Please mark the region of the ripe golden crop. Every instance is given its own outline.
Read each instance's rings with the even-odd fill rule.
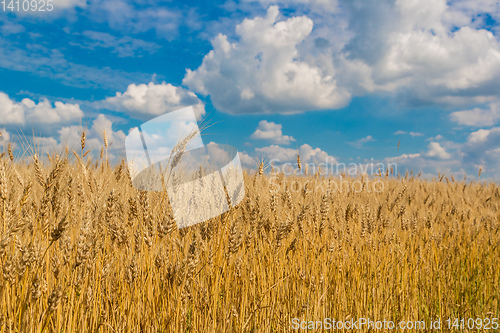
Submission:
[[[393,320],[430,320],[434,318],[485,318],[499,316],[500,256],[500,189],[496,184],[379,176],[380,191],[342,190],[333,186],[339,179],[335,177],[267,175],[262,172],[245,173],[246,197],[242,203],[219,217],[178,231],[165,192],[138,192],[132,185],[124,163],[112,167],[106,162],[66,156],[51,156],[47,161],[35,157],[30,164],[16,163],[6,158],[0,159],[0,243],[0,332],[292,332],[291,318],[306,320],[365,318]],[[346,178],[347,186],[361,178]]]

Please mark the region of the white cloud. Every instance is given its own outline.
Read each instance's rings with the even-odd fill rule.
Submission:
[[[276,145],[272,145],[265,147],[259,148],[255,148],[255,152],[267,156],[272,162],[273,160],[276,162],[275,164],[287,163],[295,160],[299,151],[298,149],[286,148]]]
[[[294,17],[280,21],[278,7],[272,5],[268,10],[266,16],[246,19],[236,27],[237,41],[231,42],[226,35],[220,34],[211,41],[213,49],[204,57],[202,65],[194,71],[188,69],[182,84],[203,95],[210,95],[213,104],[220,110],[230,113],[268,113],[272,112],[289,113],[311,110],[338,108],[347,105],[351,94],[337,85],[335,78],[322,68],[299,57],[298,46],[312,33],[313,21],[305,16]]]
[[[485,142],[487,138],[491,132],[491,130],[490,130],[481,129],[474,132],[473,132],[468,136],[467,141],[469,143],[473,143],[473,144]]]
[[[270,161],[277,165],[285,163],[295,163],[299,153],[301,158],[301,163],[306,163],[316,165],[323,163],[335,164],[338,160],[336,158],[323,151],[319,148],[312,148],[309,144],[304,144],[298,149],[286,148],[276,145],[269,146],[255,149],[256,153],[264,155],[268,157]]]
[[[162,6],[155,6],[154,2],[148,3],[129,2],[122,0],[107,1],[105,0],[91,0],[90,5],[88,10],[93,20],[108,24],[112,29],[123,31],[130,33],[143,33],[151,30],[155,31],[157,36],[170,40],[174,39],[178,34],[179,25],[182,23],[183,15],[180,11]]]
[[[446,20],[458,26],[470,25],[474,27],[479,27],[485,23],[486,17],[483,13],[486,13],[496,21],[500,18],[500,9],[496,1],[488,0],[456,0],[449,4],[450,6]],[[498,31],[498,27],[493,27],[494,31]]]
[[[113,130],[113,122],[106,116],[100,113],[92,122],[92,126],[85,129],[86,135],[86,150],[89,148],[96,157],[104,145],[103,140],[103,134],[105,129],[108,140],[108,159],[117,163],[117,158],[124,158],[124,142],[126,135],[123,131],[117,131]],[[57,131],[57,135],[49,136],[35,137],[34,140],[40,152],[44,153],[46,152],[51,153],[64,151],[66,146],[79,152],[82,127],[74,125],[71,126],[63,126]]]
[[[461,125],[465,125],[478,127],[485,126],[492,126],[497,123],[500,119],[500,108],[498,103],[491,103],[488,109],[479,108],[469,109],[471,110],[458,111],[451,113],[450,117],[452,121],[456,122]]]
[[[259,123],[257,128],[250,138],[257,140],[266,140],[276,144],[282,144],[287,145],[296,140],[292,137],[287,135],[283,135],[282,130],[282,124],[277,124],[273,122],[269,122],[265,120],[261,120]]]
[[[239,158],[242,165],[243,166],[249,168],[255,168],[257,161],[245,152],[238,152],[239,154]]]
[[[477,177],[478,169],[482,168],[483,174],[482,178],[488,178],[499,180],[500,168],[500,127],[494,127],[489,129],[481,129],[471,132],[468,136],[465,142],[461,143],[447,141],[440,135],[434,137],[428,146],[427,151],[419,153],[406,154],[396,157],[389,157],[384,160],[387,162],[396,163],[400,171],[404,169],[412,170],[416,173],[421,171],[426,175],[436,175],[440,173],[460,175],[468,174]],[[440,140],[439,144],[436,140]]]
[[[437,142],[431,142],[428,147],[428,151],[425,156],[441,159],[450,159],[451,155]]]
[[[358,148],[358,149],[362,147],[364,143],[371,142],[375,141],[371,135],[367,135],[369,136],[360,139],[353,142],[349,142],[349,144],[350,144],[356,148]]]
[[[500,127],[494,127],[490,129],[481,129],[471,133],[468,137],[466,143],[468,145],[478,152],[485,151],[489,151],[500,147]]]
[[[494,127],[490,129],[481,129],[471,133],[468,137],[466,142],[462,148],[463,163],[474,169],[474,173],[478,171],[479,167],[482,167],[484,173],[488,175],[488,174],[500,180],[500,127]]]
[[[42,155],[46,153],[52,154],[53,153],[59,153],[64,150],[62,150],[62,145],[60,145],[57,139],[53,137],[43,137],[37,136],[39,137],[33,137],[31,141],[30,139],[30,145],[32,141],[35,147],[34,151],[35,151],[40,155]]]
[[[395,157],[389,157],[384,160],[391,163],[394,162],[398,162],[402,161],[409,160],[421,157],[421,154],[419,153],[415,153],[413,154],[403,154],[399,156]]]
[[[490,88],[500,77],[500,43],[491,32],[473,25],[467,15],[453,3],[448,3],[444,0],[425,0],[423,1],[397,1],[392,5],[375,3],[370,1],[368,5],[360,7],[349,3],[346,8],[350,16],[350,29],[354,34],[354,38],[350,40],[346,48],[350,53],[351,59],[358,59],[369,65],[372,72],[367,72],[374,81],[373,91],[383,90],[399,93],[401,99],[412,105],[420,105],[428,103],[454,105],[458,103],[475,103],[486,97],[499,94]]]
[[[96,102],[96,106],[127,113],[135,117],[142,118],[146,118],[149,116],[155,116],[180,109],[187,106],[192,106],[198,119],[205,114],[204,104],[198,98],[194,93],[181,87],[171,85],[164,82],[160,84],[155,84],[151,81],[148,85],[144,84],[130,84],[124,93],[117,92],[116,96],[107,98],[103,101]]]
[[[496,27],[491,28],[492,32],[484,29],[486,12],[496,20],[500,20],[500,10],[494,1],[482,0],[477,3],[470,0],[448,2],[444,0],[402,1],[384,1],[368,0],[362,2],[340,0],[338,6],[331,0],[332,11],[313,9],[314,0],[261,0],[263,6],[272,2],[294,7],[297,17],[276,23],[271,14],[277,7],[270,7],[266,18],[256,18],[242,22],[236,32],[238,39],[233,42],[223,35],[214,40],[213,49],[205,58],[203,65],[193,72],[189,71],[184,80],[195,90],[211,96],[217,106],[228,112],[282,112],[286,103],[277,98],[268,98],[271,93],[279,92],[281,96],[287,96],[281,88],[293,89],[275,78],[283,79],[288,72],[283,70],[291,62],[286,58],[276,66],[266,67],[275,57],[270,56],[265,42],[271,34],[266,33],[280,24],[287,27],[287,31],[293,31],[291,20],[314,20],[315,30],[297,30],[296,34],[303,37],[299,40],[295,40],[292,48],[294,61],[304,64],[335,84],[323,84],[319,87],[331,87],[335,93],[327,96],[338,96],[337,102],[318,104],[328,99],[315,97],[318,102],[294,108],[299,111],[342,107],[354,96],[380,92],[389,92],[398,96],[398,100],[412,106],[430,105],[471,106],[497,100],[500,96],[495,84],[500,78],[500,42],[497,37],[500,30]],[[259,92],[263,81],[272,83],[277,88],[269,90],[268,96]],[[241,35],[241,27],[250,24],[252,34]],[[206,87],[215,79],[223,88]],[[267,68],[269,78],[259,72]],[[230,111],[230,104],[238,105]],[[266,61],[255,61],[260,56]],[[225,105],[223,99],[231,101]],[[294,107],[284,108],[291,111]]]
[[[450,175],[454,174],[455,176],[465,174],[462,163],[458,159],[442,160],[428,157],[424,154],[416,153],[411,154],[405,154],[395,157],[388,157],[383,160],[383,164],[388,164],[400,175],[404,175],[408,171],[412,171],[415,176],[420,172],[422,178],[429,178],[436,177],[438,173]]]
[[[261,4],[265,6],[275,3],[294,9],[294,17],[280,18],[278,7],[270,6],[264,16],[245,19],[232,31],[221,34],[212,40],[212,49],[205,57],[201,66],[187,73],[183,81],[194,91],[209,96],[218,109],[231,113],[299,112],[309,110],[332,109],[347,105],[353,96],[383,91],[399,95],[400,100],[412,105],[432,104],[461,105],[467,109],[499,98],[495,87],[500,77],[500,43],[498,39],[498,28],[483,29],[486,13],[496,20],[500,19],[498,6],[494,1],[484,0],[479,1],[463,0],[381,1],[367,0],[361,5],[356,1],[334,0],[260,0]],[[74,84],[86,85],[90,82],[102,86],[126,82],[146,82],[143,75],[105,69],[99,70],[70,63],[60,51],[37,45],[36,51],[12,47],[15,43],[0,43],[0,67],[32,72]],[[92,20],[109,24],[112,28],[131,33],[142,33],[153,29],[159,37],[174,38],[180,25],[187,16],[181,10],[152,7],[137,2],[92,0],[88,2],[77,0],[59,0],[56,7],[67,8],[88,4],[88,12]],[[94,40],[87,46],[113,48],[119,56],[137,55],[138,51],[152,52],[156,45],[128,37],[117,38],[105,33],[86,31],[86,36]],[[9,28],[5,22],[1,29],[22,29],[14,25]],[[456,114],[458,123],[469,116]],[[463,120],[467,123],[486,124],[474,120]],[[122,91],[124,86],[112,88]]]
[[[439,134],[435,136],[430,138],[426,139],[426,141],[439,141],[444,140],[444,137],[441,135]]]
[[[395,132],[394,131],[394,135],[403,135],[408,134],[413,137],[419,136],[423,136],[424,135],[423,133],[415,132],[407,132],[405,131],[399,130]]]
[[[11,100],[8,95],[0,92],[0,124],[7,125],[18,125],[25,126],[36,125],[38,130],[39,125],[55,125],[68,124],[79,120],[83,117],[83,113],[78,104],[63,103],[57,100],[53,106],[47,99],[43,99],[37,103],[29,98],[25,98],[20,102],[16,102]]]
[[[86,1],[84,0],[52,0],[51,2],[54,6],[55,9],[66,9],[76,7],[85,7],[86,3]]]
[[[337,159],[319,148],[312,148],[309,144],[304,144],[298,149],[301,157],[301,161],[314,164],[314,165],[318,165],[321,163],[326,163],[333,164],[337,163]]]
[[[0,143],[2,143],[9,142],[11,137],[10,133],[4,128],[0,128],[1,137],[0,138]]]
[[[94,138],[100,140],[99,144],[94,146],[93,148],[102,147],[102,139],[104,131],[106,131],[106,133],[110,147],[116,150],[122,149],[124,146],[124,142],[126,135],[121,131],[113,131],[113,122],[101,113],[97,118],[93,120],[92,126],[89,130],[89,136],[91,141]]]
[[[334,12],[338,10],[338,0],[259,0],[260,3],[266,7],[272,4],[276,4],[293,7],[303,5],[307,6],[311,11],[318,12],[324,11],[329,12]],[[248,0],[246,1],[252,1]]]

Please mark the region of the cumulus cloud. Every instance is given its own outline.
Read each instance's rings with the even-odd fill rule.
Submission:
[[[280,144],[287,145],[296,140],[291,136],[283,135],[282,130],[282,124],[277,124],[273,122],[269,122],[265,120],[259,121],[259,123],[257,128],[250,138],[257,140],[266,140],[276,144]]]
[[[245,152],[238,152],[240,161],[242,165],[243,166],[249,168],[255,168],[257,163],[255,159]]]
[[[476,169],[483,166],[483,171],[495,172],[497,177],[500,170],[500,127],[494,127],[490,129],[481,129],[473,132],[469,135],[465,144],[462,150],[463,152],[463,160],[465,164],[473,165]]]
[[[301,160],[310,163],[317,165],[321,163],[328,163],[332,164],[337,163],[337,159],[319,148],[314,148],[307,144],[303,144],[299,149],[300,157],[301,155]]]
[[[112,121],[105,115],[99,114],[92,122],[90,127],[85,129],[86,135],[86,150],[91,149],[95,157],[98,154],[103,146],[103,134],[105,129],[108,140],[108,159],[113,162],[117,162],[117,158],[124,158],[124,142],[126,135],[122,130],[114,131]],[[64,151],[66,146],[75,149],[74,147],[80,147],[80,139],[83,128],[80,126],[73,125],[71,126],[63,126],[58,130],[56,135],[48,136],[40,136],[33,138],[38,150],[42,153],[46,152],[51,153]]]
[[[431,142],[428,146],[428,151],[425,156],[441,159],[448,159],[452,156],[447,152],[446,152],[445,148],[441,146],[438,142]]]
[[[380,92],[388,92],[397,96],[399,101],[411,106],[433,105],[448,106],[473,106],[499,99],[496,83],[500,78],[500,42],[497,37],[498,27],[486,28],[485,12],[495,20],[500,18],[498,6],[486,0],[477,3],[467,0],[448,2],[444,0],[405,1],[351,0],[339,0],[338,6],[332,1],[326,1],[334,11],[318,10],[314,0],[261,0],[261,4],[278,3],[284,6],[293,6],[297,16],[281,21],[277,18],[278,7],[269,7],[267,16],[244,20],[236,30],[236,40],[221,34],[213,40],[213,50],[206,55],[203,64],[196,70],[188,72],[184,80],[193,90],[210,96],[216,106],[227,112],[281,112],[339,108],[347,104],[351,97]],[[305,77],[314,77],[314,93],[307,93],[312,98],[306,103],[295,103],[295,108],[278,97],[301,96],[287,93],[298,91],[299,85],[292,79],[299,79],[298,71],[290,68],[294,66],[307,69]],[[279,51],[277,41],[275,50],[266,43],[276,36],[272,31],[279,31],[279,37],[294,32],[297,37]],[[267,82],[275,88],[263,90]],[[209,87],[209,82],[218,82],[217,87]],[[301,82],[311,82],[302,76]],[[313,19],[315,29],[311,31]]]
[[[413,171],[414,176],[421,172],[421,178],[431,178],[437,176],[438,173],[450,175],[454,174],[455,176],[462,175],[466,173],[460,160],[458,159],[443,160],[429,157],[425,154],[417,153],[411,153],[409,154],[403,154],[399,156],[384,158],[383,163],[392,167],[395,173],[403,175],[408,171]]]
[[[151,82],[148,84],[130,84],[124,93],[117,92],[115,96],[107,98],[103,101],[96,102],[96,106],[116,111],[127,113],[134,117],[142,119],[146,119],[152,116],[158,116],[168,112],[177,110],[187,106],[192,106],[198,119],[205,114],[204,105],[193,92],[180,87],[165,83],[157,84]]]
[[[428,177],[434,176],[440,173],[450,175],[469,175],[473,178],[477,177],[479,168],[483,169],[481,178],[487,178],[500,181],[500,126],[486,129],[480,129],[473,131],[469,134],[464,142],[459,142],[446,140],[442,135],[437,135],[426,140],[430,141],[426,149],[417,153],[406,153],[396,157],[387,157],[384,161],[398,164],[398,170],[412,170],[416,173],[421,171]]]
[[[482,129],[478,130],[468,135],[467,142],[470,143],[475,144],[480,143],[484,143],[492,131],[496,131],[495,127],[494,129],[488,129],[490,130]]]
[[[16,102],[10,99],[8,95],[0,92],[0,124],[5,125],[14,125],[25,126],[36,125],[38,130],[41,124],[44,127],[51,127],[58,125],[68,124],[80,120],[83,116],[83,112],[78,104],[73,104],[56,101],[53,106],[47,99],[43,99],[37,103],[29,98],[25,98],[20,102]]]
[[[477,175],[479,168],[482,168],[483,176],[481,177],[500,180],[500,127],[494,127],[489,129],[479,129],[470,133],[464,142],[455,142],[446,140],[440,135],[430,138],[430,142],[426,150],[418,153],[406,153],[396,157],[389,157],[384,160],[387,162],[396,163],[400,171],[405,169],[417,172],[421,171],[428,176],[437,175],[437,173],[442,173],[460,175]]]
[[[300,162],[317,165],[324,163],[328,163],[332,164],[337,163],[337,159],[319,148],[314,148],[308,144],[304,144],[298,149],[286,148],[276,145],[259,148],[255,148],[255,152],[265,156],[276,165],[286,163],[295,163],[299,153],[302,161]]]
[[[0,128],[1,137],[0,138],[0,143],[2,143],[9,142],[11,137],[10,133],[4,128]]]
[[[187,70],[183,83],[198,93],[210,96],[215,106],[225,112],[234,113],[299,112],[303,111],[340,108],[348,104],[352,96],[388,91],[398,96],[398,100],[411,106],[430,105],[472,105],[498,97],[495,83],[500,79],[500,43],[493,33],[481,27],[473,18],[478,14],[478,8],[459,1],[448,4],[445,0],[405,1],[340,1],[339,7],[332,3],[335,13],[303,9],[299,4],[313,5],[313,0],[275,0],[279,4],[299,6],[295,17],[280,20],[278,6],[269,6],[266,16],[246,19],[236,27],[234,39],[222,34],[212,40],[212,49],[204,58],[202,65],[194,70]],[[332,15],[345,24],[331,24]],[[262,0],[262,4],[269,4],[271,0]],[[318,29],[314,31],[312,17]],[[493,6],[487,6],[488,10],[494,10]]]
[[[290,162],[295,160],[299,151],[298,149],[289,148],[285,148],[277,145],[273,145],[259,148],[255,148],[255,152],[263,155],[267,157],[272,161],[278,162],[275,164]]]
[[[355,35],[346,46],[351,58],[360,60],[370,66],[371,71],[367,72],[374,81],[373,91],[393,91],[399,94],[401,99],[410,105],[435,104],[457,105],[465,102],[475,103],[489,96],[499,95],[492,87],[500,76],[500,44],[491,31],[473,25],[471,20],[476,14],[468,13],[454,2],[449,4],[444,0],[427,0],[423,1],[371,1],[365,6],[358,6],[358,1],[344,1],[350,20],[349,29]]]
[[[220,34],[211,41],[213,49],[204,57],[202,65],[194,70],[188,69],[183,83],[195,92],[205,95],[210,95],[213,104],[222,111],[235,114],[242,113],[290,113],[311,110],[338,108],[347,105],[351,95],[344,89],[338,86],[334,77],[321,68],[298,57],[298,46],[312,33],[313,21],[304,15],[279,21],[279,10],[277,6],[270,6],[266,16],[246,19],[236,27],[237,41],[231,42],[226,35]]]
[[[453,121],[461,125],[465,125],[477,127],[486,126],[492,126],[496,124],[500,119],[500,108],[498,103],[491,103],[488,108],[475,108],[468,110],[452,112],[449,118]]]

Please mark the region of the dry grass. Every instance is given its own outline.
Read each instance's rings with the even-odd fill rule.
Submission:
[[[0,332],[291,332],[291,318],[309,320],[358,318],[362,317],[380,320],[429,320],[433,318],[498,317],[500,276],[500,191],[498,185],[434,180],[380,178],[384,188],[380,193],[327,191],[328,179],[321,177],[277,177],[271,186],[269,175],[245,175],[246,197],[241,204],[216,219],[185,229],[176,230],[165,193],[139,192],[132,187],[125,165],[110,167],[107,162],[87,160],[75,153],[79,159],[53,156],[45,163],[38,157],[29,165],[13,162],[5,156],[0,161],[1,238],[0,243]],[[299,188],[284,185],[298,180]]]

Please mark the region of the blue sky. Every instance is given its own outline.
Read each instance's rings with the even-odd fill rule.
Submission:
[[[78,148],[80,128],[87,127],[88,147],[100,150],[104,128],[113,143],[109,155],[116,160],[124,157],[123,140],[130,129],[166,112],[193,105],[199,118],[208,125],[203,141],[235,145],[244,165],[255,166],[255,159],[294,161],[298,152],[309,163],[335,162],[344,163],[397,162],[400,174],[409,169],[429,175],[440,173],[475,176],[481,167],[485,177],[500,179],[500,51],[499,31],[500,5],[496,0],[473,1],[407,0],[390,1],[280,0],[206,2],[202,1],[108,1],[56,0],[52,12],[14,12],[0,8],[0,127],[4,146],[11,140],[18,149],[27,140],[48,151],[61,151],[65,145]]]

